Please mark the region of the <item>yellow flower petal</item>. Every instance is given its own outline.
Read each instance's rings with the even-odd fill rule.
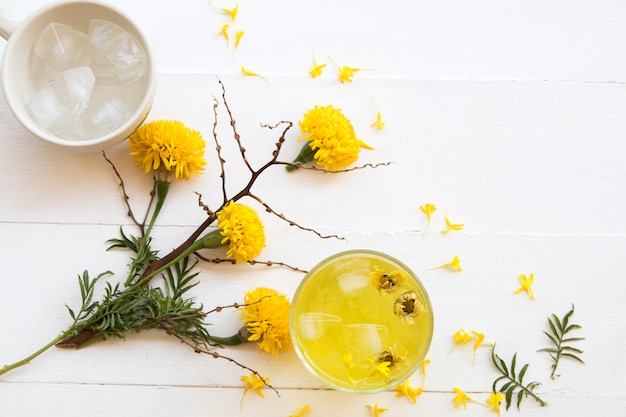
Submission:
[[[531,287],[534,282],[534,274],[530,274],[527,278],[525,274],[520,274],[519,278],[521,285],[519,288],[514,291],[515,294],[519,293],[523,291],[526,291],[530,299],[532,300],[536,299],[533,291]]]
[[[241,320],[246,323],[246,327],[251,334],[249,341],[258,341],[259,349],[278,357],[279,350],[289,351],[292,347],[289,326],[290,303],[286,296],[272,289],[264,287],[260,287],[246,293],[245,298],[245,307],[242,307]]]
[[[159,171],[176,178],[189,179],[191,174],[198,175],[203,171],[206,163],[204,157],[205,142],[199,132],[188,128],[179,120],[158,120],[142,124],[129,138],[128,143],[130,150],[130,155],[135,157],[137,164],[147,173],[154,170],[156,175]]]

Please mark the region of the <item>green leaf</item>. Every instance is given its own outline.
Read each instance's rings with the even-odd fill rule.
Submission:
[[[582,350],[578,348],[566,345],[567,344],[584,340],[584,337],[565,337],[569,332],[583,328],[577,324],[569,324],[574,312],[574,306],[572,303],[572,307],[561,319],[555,314],[551,314],[547,320],[551,333],[545,331],[543,332],[549,339],[553,347],[541,349],[539,351],[547,352],[553,360],[551,378],[553,379],[557,376],[556,372],[559,362],[562,357],[567,357],[578,361],[584,363],[580,358],[572,353],[583,354]]]

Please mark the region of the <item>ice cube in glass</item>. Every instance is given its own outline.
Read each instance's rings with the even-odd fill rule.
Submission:
[[[73,117],[71,109],[62,101],[52,86],[48,86],[38,91],[29,98],[28,105],[29,111],[40,126],[51,133],[56,134],[60,133],[73,123]]]
[[[103,70],[110,66],[121,82],[128,84],[140,79],[144,74],[146,70],[145,54],[142,48],[133,35],[114,23],[99,19],[90,20],[88,35],[89,43],[95,48],[90,53],[91,58],[95,66]]]
[[[95,77],[91,69],[86,66],[82,66],[69,69],[58,74],[52,80],[51,86],[58,96],[61,101],[69,108],[74,116],[78,117],[86,107],[95,84]]]
[[[342,321],[341,317],[336,315],[320,312],[310,312],[301,314],[298,318],[302,337],[312,341],[318,340],[321,337],[337,331]]]
[[[57,70],[62,71],[84,62],[84,54],[87,41],[86,34],[75,30],[74,28],[68,25],[56,22],[50,22],[42,31],[35,40],[33,47],[33,52],[41,58],[48,65]]]

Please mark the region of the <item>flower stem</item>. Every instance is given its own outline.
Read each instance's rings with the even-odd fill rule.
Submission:
[[[316,152],[310,146],[308,141],[301,149],[298,155],[292,162],[301,165],[314,161],[314,156]],[[297,169],[297,166],[290,165],[286,165],[285,168],[289,173]]]
[[[156,183],[157,195],[157,200],[156,205],[149,224],[144,236],[144,240],[148,239],[150,233],[163,206],[166,197],[169,190],[169,183],[157,181]]]
[[[38,350],[30,355],[12,364],[4,365],[0,370],[0,375],[4,374],[15,369],[28,364],[33,360],[64,339],[73,331],[73,326],[67,330]]]

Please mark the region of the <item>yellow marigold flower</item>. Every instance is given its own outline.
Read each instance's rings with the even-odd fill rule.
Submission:
[[[290,302],[284,294],[279,293],[275,290],[263,287],[260,287],[246,293],[245,298],[245,302],[246,306],[242,308],[241,320],[246,324],[247,329],[251,334],[248,341],[258,341],[259,349],[271,354],[277,356],[280,349],[288,351],[292,348],[292,344],[290,336],[289,327]]]
[[[422,234],[423,235],[426,233],[430,225],[431,221],[431,214],[437,210],[436,205],[429,203],[424,204],[426,205],[420,206],[420,210],[426,215],[427,219],[427,225]]]
[[[445,234],[450,232],[451,231],[459,231],[463,229],[464,225],[465,224],[455,224],[450,221],[448,217],[448,216],[447,212],[446,215],[445,219],[447,228],[440,232]]]
[[[311,407],[307,404],[304,406],[294,414],[289,416],[290,417],[302,417],[310,408]]]
[[[372,411],[374,417],[380,417],[380,414],[388,410],[386,409],[388,408],[382,408],[377,405],[379,404],[369,405],[368,403],[367,407],[369,407]]]
[[[181,121],[173,120],[158,120],[142,124],[129,138],[130,155],[135,157],[137,163],[145,173],[155,171],[155,177],[161,182],[171,182],[172,175],[176,178],[189,179],[191,173],[198,175],[203,171],[206,164],[204,157],[205,142],[200,133],[185,126]]]
[[[242,204],[231,201],[217,212],[218,225],[222,237],[221,244],[228,243],[229,247],[227,254],[228,257],[234,258],[236,263],[247,262],[253,259],[260,254],[265,245],[265,237],[263,225],[257,213],[252,209]]]
[[[410,378],[407,378],[403,383],[395,387],[393,391],[397,391],[396,397],[406,396],[411,402],[415,404],[417,396],[424,392],[422,387],[416,388],[410,387]]]
[[[423,297],[419,294],[412,290],[409,290],[404,292],[398,297],[394,303],[394,314],[404,321],[410,324],[414,324],[414,318],[422,314],[425,310]]]
[[[316,106],[303,115],[303,119],[298,123],[302,133],[299,139],[308,141],[294,162],[305,163],[315,160],[317,164],[330,171],[336,171],[346,168],[358,159],[358,155],[361,147],[372,149],[356,137],[354,129],[350,121],[340,110],[330,105],[320,107]]]
[[[519,278],[521,285],[521,286],[513,292],[516,294],[525,291],[527,292],[530,299],[532,300],[536,299],[533,291],[531,287],[534,281],[534,274],[530,274],[527,278],[525,274],[520,274]]]
[[[490,397],[486,399],[486,403],[489,405],[488,410],[488,411],[493,410],[497,412],[499,417],[501,415],[500,404],[501,401],[505,398],[503,394],[500,392],[496,393],[492,392],[490,395]]]
[[[453,408],[457,408],[462,404],[465,410],[467,405],[468,400],[470,402],[474,400],[468,396],[465,392],[458,388],[453,388],[453,389],[456,394],[453,400],[454,402]]]

